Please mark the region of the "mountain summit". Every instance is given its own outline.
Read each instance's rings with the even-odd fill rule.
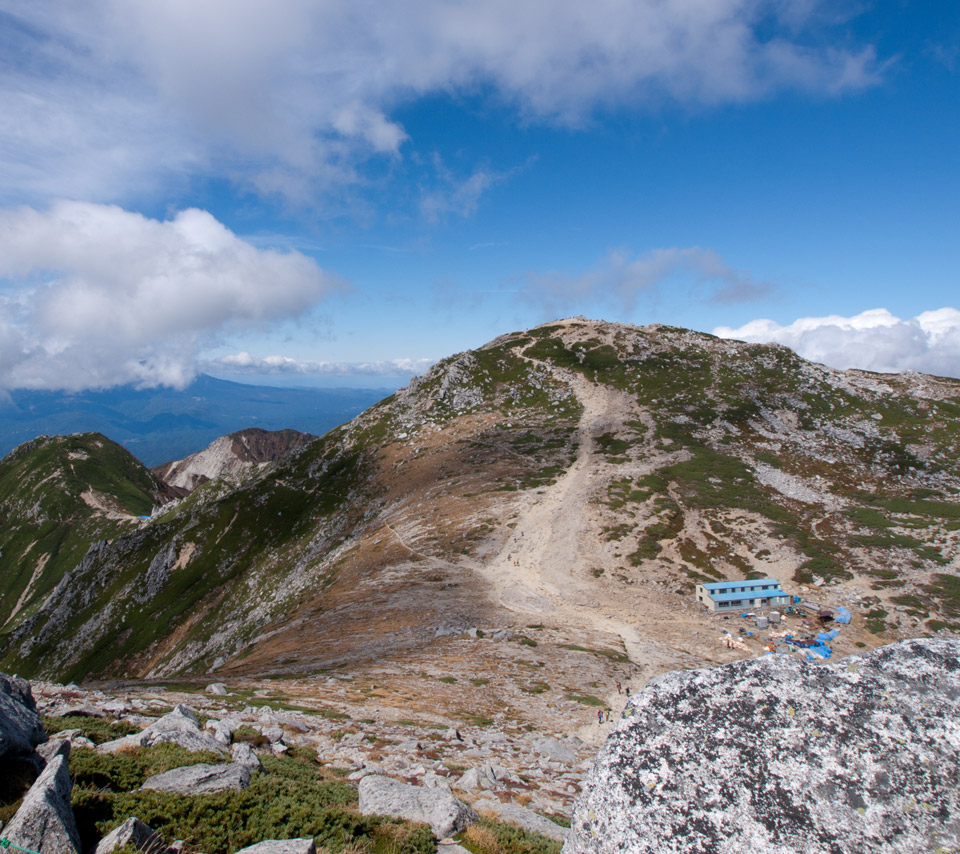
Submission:
[[[879,375],[812,365],[783,347],[751,345],[666,326],[635,327],[575,318],[500,337],[482,348],[446,358],[421,378],[348,423],[242,479],[213,479],[135,530],[95,544],[63,581],[35,593],[29,612],[3,613],[2,664],[31,673],[63,676],[304,673],[349,662],[415,655],[477,625],[499,625],[515,633],[563,631],[564,649],[590,649],[632,664],[637,681],[667,670],[732,659],[691,596],[695,582],[773,576],[791,590],[855,609],[856,627],[842,636],[851,649],[933,631],[960,630],[960,593],[956,582],[960,520],[960,381],[917,375]],[[5,525],[23,525],[31,512],[25,505],[7,513]],[[29,581],[6,583],[12,595]]]

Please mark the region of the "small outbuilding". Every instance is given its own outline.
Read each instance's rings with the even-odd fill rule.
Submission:
[[[731,611],[745,608],[770,607],[790,604],[791,598],[782,588],[780,582],[775,579],[768,579],[728,581],[697,584],[696,589],[697,601],[711,611]]]

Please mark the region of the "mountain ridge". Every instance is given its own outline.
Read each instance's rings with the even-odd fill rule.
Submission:
[[[575,318],[498,338],[478,350],[451,356],[391,397],[240,484],[211,481],[147,525],[92,554],[74,580],[86,593],[67,588],[50,594],[39,612],[2,635],[2,661],[37,670],[53,659],[68,676],[294,673],[382,658],[411,661],[471,626],[489,624],[561,633],[566,644],[599,648],[629,663],[640,683],[669,668],[699,666],[740,656],[718,646],[713,625],[690,600],[695,581],[772,574],[794,590],[855,605],[857,625],[840,644],[840,652],[926,632],[957,630],[956,568],[960,550],[957,464],[960,381],[844,372],[805,362],[786,348],[744,344],[668,327],[633,327]],[[118,658],[116,636],[127,651]]]

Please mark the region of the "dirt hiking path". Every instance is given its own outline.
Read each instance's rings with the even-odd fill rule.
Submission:
[[[593,573],[611,565],[611,549],[600,528],[599,515],[590,510],[603,498],[611,477],[635,476],[649,470],[649,464],[619,462],[614,468],[598,450],[597,437],[619,430],[627,420],[639,418],[632,397],[623,391],[590,382],[575,374],[554,369],[554,376],[568,383],[584,409],[578,429],[579,450],[576,460],[555,483],[526,495],[515,525],[500,552],[478,568],[491,585],[494,601],[534,622],[581,627],[607,634],[621,641],[632,663],[641,669],[636,688],[658,673],[684,666],[702,665],[702,660],[663,643],[643,636],[635,626],[661,622],[665,616],[642,590],[619,587],[604,593]],[[616,689],[607,701],[615,702]]]

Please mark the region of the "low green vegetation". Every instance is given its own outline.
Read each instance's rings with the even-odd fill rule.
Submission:
[[[616,662],[622,663],[626,663],[630,661],[629,657],[624,653],[612,650],[601,649],[585,647],[575,644],[560,644],[561,648],[590,654],[604,657]]]
[[[263,758],[264,773],[255,775],[247,790],[188,796],[152,791],[129,791],[140,785],[148,774],[199,761],[223,761],[219,757],[191,754],[167,744],[121,754],[99,754],[89,750],[75,750],[69,760],[74,781],[73,804],[84,849],[92,848],[98,839],[129,816],[134,814],[158,832],[167,843],[183,838],[189,850],[225,854],[266,839],[313,837],[318,845],[332,852],[361,851],[376,854],[427,854],[436,850],[433,838],[427,825],[358,815],[355,789],[317,764],[311,751],[291,751],[292,755]]]
[[[573,692],[569,692],[564,696],[569,700],[580,703],[584,705],[596,707],[605,707],[606,703],[595,696],[583,693]]]
[[[52,736],[59,732],[66,730],[80,730],[80,734],[97,744],[113,740],[140,731],[138,727],[126,721],[119,721],[108,718],[96,718],[84,715],[69,715],[60,717],[43,717],[42,721],[48,736]]]

